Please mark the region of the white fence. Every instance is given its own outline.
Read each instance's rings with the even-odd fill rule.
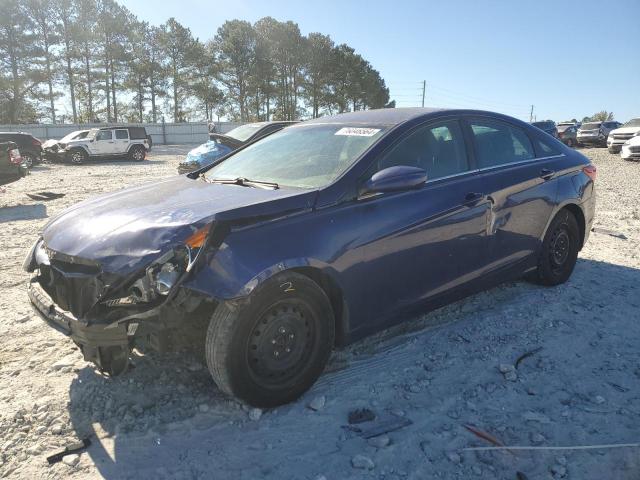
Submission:
[[[194,144],[203,143],[208,140],[208,125],[204,122],[196,123],[162,123],[158,124],[142,123],[114,124],[63,124],[53,125],[41,124],[19,125],[0,125],[0,131],[7,132],[14,132],[19,131],[29,133],[42,140],[53,139],[60,139],[72,131],[116,125],[129,126],[140,126],[145,127],[147,134],[151,135],[154,144]],[[215,122],[217,132],[225,133],[241,124],[231,122]]]

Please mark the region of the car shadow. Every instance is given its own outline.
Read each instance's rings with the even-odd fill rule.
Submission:
[[[574,303],[576,294],[583,300],[585,309],[601,312],[604,319],[618,306],[621,292],[636,290],[640,284],[640,269],[580,258],[572,277],[567,284],[552,288],[538,286],[521,281],[504,284],[421,316],[411,319],[335,353],[325,373],[310,393],[298,401],[278,409],[279,422],[272,421],[269,430],[247,420],[246,408],[226,397],[216,388],[203,362],[183,352],[160,355],[137,355],[133,360],[135,368],[122,377],[106,378],[91,367],[81,368],[70,387],[69,415],[74,431],[79,438],[91,437],[93,442],[87,452],[99,473],[106,479],[118,479],[134,475],[140,478],[171,478],[177,465],[192,478],[213,478],[210,472],[219,471],[225,479],[224,471],[243,472],[245,467],[268,475],[288,462],[292,479],[311,472],[312,467],[324,472],[323,462],[334,462],[331,455],[345,423],[329,416],[312,416],[306,406],[310,395],[331,395],[343,410],[350,408],[349,401],[363,396],[364,402],[378,369],[388,369],[386,354],[397,347],[405,347],[408,365],[423,361],[425,356],[407,347],[418,339],[426,342],[436,330],[449,336],[460,336],[460,331],[495,317],[509,318],[513,311],[535,305],[540,309],[562,306],[563,310],[552,310],[551,316],[573,315],[561,302]],[[469,378],[450,374],[445,370],[430,372],[433,377],[444,376],[452,391],[461,392],[468,388]],[[474,338],[461,339],[446,346],[448,357],[464,357]],[[315,457],[305,454],[310,463],[302,470],[293,467],[291,454],[297,452],[315,452]],[[286,442],[287,449],[263,447],[270,442]],[[335,441],[319,442],[328,430],[335,435]],[[594,331],[577,330],[574,335],[592,338]],[[193,449],[206,452],[194,458]],[[548,295],[558,295],[554,302],[549,302]],[[337,379],[346,375],[349,381]],[[513,409],[525,408],[514,404]]]

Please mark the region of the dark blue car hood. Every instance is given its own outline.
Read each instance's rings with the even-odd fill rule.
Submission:
[[[193,232],[212,221],[232,221],[244,219],[259,219],[311,208],[315,199],[316,191],[289,189],[270,190],[232,185],[212,184],[182,176],[164,180],[100,196],[80,203],[71,207],[52,219],[43,229],[43,239],[48,249],[71,256],[98,262],[104,271],[126,274],[143,266],[175,246],[184,242]]]

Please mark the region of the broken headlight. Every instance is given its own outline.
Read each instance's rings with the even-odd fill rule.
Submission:
[[[203,248],[212,225],[208,224],[197,230],[185,241],[184,245],[173,250],[173,255],[165,261],[157,261],[149,268],[153,270],[151,276],[154,282],[154,287],[156,294],[167,296],[182,274],[190,271]],[[149,269],[146,274],[149,275]]]
[[[104,301],[107,306],[126,306],[151,302],[160,297],[164,297],[168,295],[182,276],[190,271],[204,247],[211,225],[211,223],[194,232],[183,244],[169,251],[153,262],[146,268],[145,274],[131,285],[127,292],[127,296]]]

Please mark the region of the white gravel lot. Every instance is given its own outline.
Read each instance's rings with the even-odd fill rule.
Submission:
[[[21,212],[44,213],[37,203],[44,203],[48,217],[89,196],[172,175],[188,147],[156,146],[145,163],[114,161],[77,166],[51,165],[37,166],[31,176],[6,186],[0,198],[0,327],[3,334],[0,350],[0,478],[211,478],[336,479],[349,478],[416,479],[433,478],[530,479],[549,478],[638,480],[640,476],[640,448],[515,451],[467,451],[468,447],[491,446],[463,427],[469,423],[507,445],[564,446],[639,443],[640,434],[640,164],[626,162],[602,149],[583,149],[598,167],[596,227],[625,234],[626,239],[593,232],[568,283],[553,289],[520,282],[506,284],[413,320],[335,354],[328,370],[308,394],[295,403],[270,411],[253,411],[220,395],[205,368],[194,356],[182,353],[135,357],[135,369],[116,379],[104,378],[87,363],[70,340],[48,326],[31,311],[25,292],[26,275],[21,268],[23,257],[47,218],[2,222],[2,215],[19,212],[1,207],[23,206]],[[412,424],[369,441],[345,427],[350,409],[367,406],[381,418],[393,415],[408,418]],[[49,467],[45,458],[70,442],[89,436],[93,442],[86,452]],[[64,198],[36,203],[24,194],[42,191],[65,193]],[[519,355],[541,348],[518,365],[512,368]]]

